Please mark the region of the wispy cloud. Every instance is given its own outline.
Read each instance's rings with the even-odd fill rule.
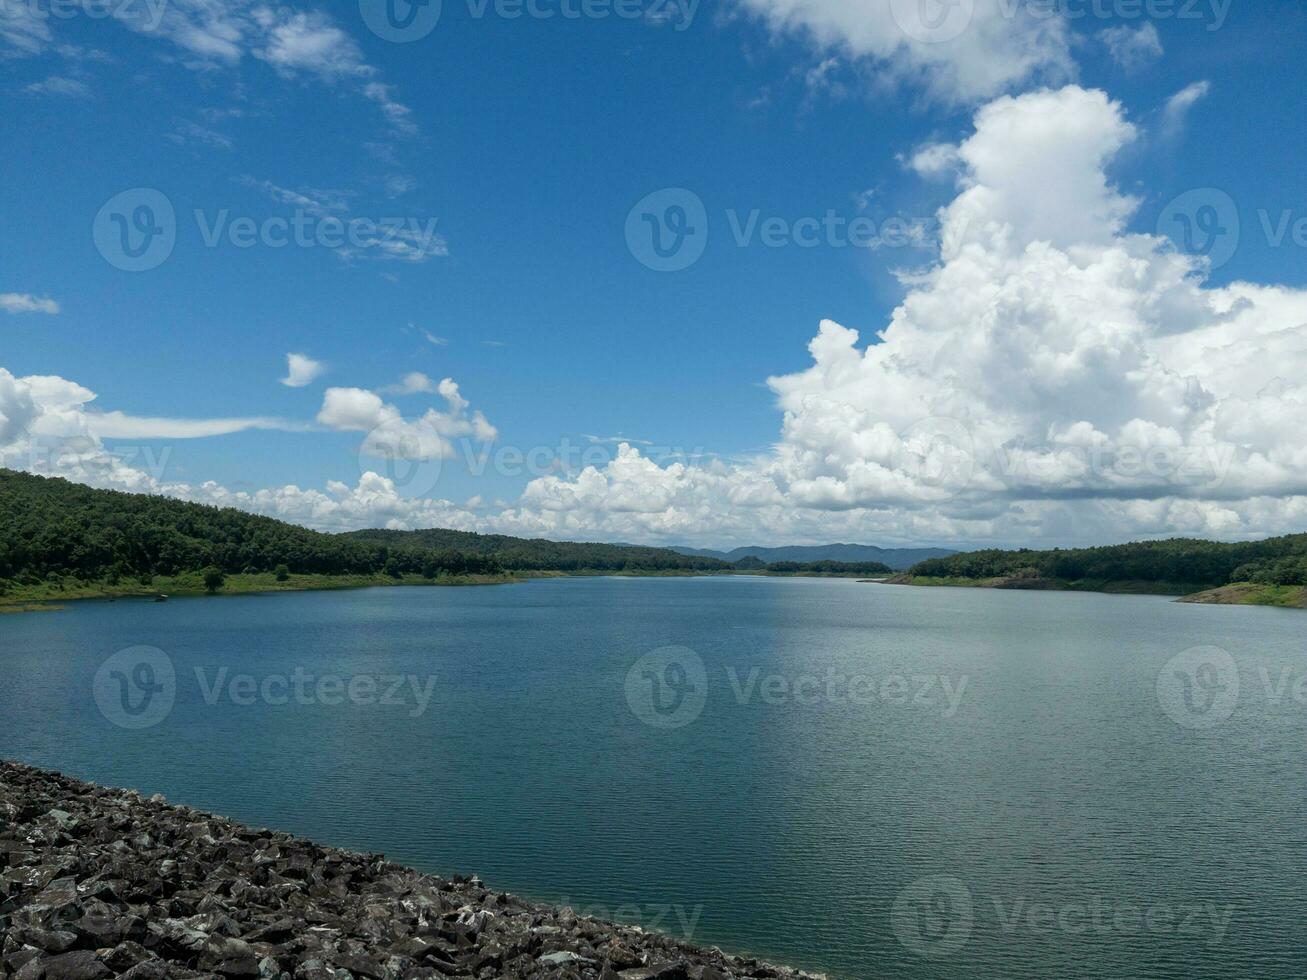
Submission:
[[[304,423],[283,419],[264,417],[197,419],[158,417],[137,417],[116,411],[103,413],[86,412],[87,425],[95,435],[102,438],[129,439],[184,439],[213,437],[254,430],[309,431],[312,427]]]
[[[261,191],[276,203],[289,205],[317,217],[342,214],[348,211],[348,201],[352,194],[346,191],[308,187],[299,189],[294,189],[281,186],[269,180],[260,180],[248,175],[243,175],[235,181],[242,186]]]
[[[1204,80],[1190,84],[1172,96],[1168,100],[1163,111],[1163,134],[1169,138],[1178,137],[1182,132],[1188,115],[1191,109],[1211,92],[1212,86],[1209,81]]]
[[[237,179],[237,183],[262,192],[275,202],[291,206],[317,219],[336,218],[350,228],[349,242],[331,250],[343,260],[389,260],[419,263],[434,257],[443,257],[449,254],[448,242],[435,230],[439,219],[395,218],[390,217],[366,218],[351,215],[350,202],[354,192],[307,187],[294,189],[246,175]]]
[[[408,136],[415,135],[419,130],[412,118],[412,110],[393,97],[394,87],[380,82],[373,81],[365,85],[363,89],[364,96],[378,105],[396,133]]]
[[[42,81],[32,83],[24,87],[23,91],[29,94],[48,95],[75,98],[90,98],[92,93],[90,88],[82,81],[64,76],[52,75]]]
[[[414,190],[417,185],[417,180],[408,174],[393,174],[386,177],[384,184],[387,195],[392,198],[399,197]]]
[[[178,120],[175,130],[167,136],[169,140],[179,145],[190,145],[221,149],[231,149],[234,145],[232,139],[226,135],[187,120]]]
[[[1145,67],[1163,56],[1164,50],[1156,26],[1151,22],[1147,22],[1137,30],[1125,25],[1105,29],[1099,33],[1098,38],[1104,43],[1113,59],[1126,71],[1135,71]]]
[[[107,4],[112,20],[143,36],[161,38],[177,46],[184,54],[175,60],[193,70],[233,69],[248,55],[266,64],[286,79],[310,76],[327,85],[342,83],[354,86],[359,95],[378,106],[395,135],[409,136],[418,132],[410,108],[396,98],[393,87],[379,81],[379,70],[367,62],[357,42],[328,13],[296,11],[255,0],[144,0],[140,2]],[[37,3],[5,2],[0,3],[0,55],[35,56],[51,50],[69,57],[80,50],[74,45],[56,44],[48,14],[42,16]],[[51,94],[76,94],[66,91]]]
[[[605,437],[596,435],[583,433],[584,438],[589,442],[593,444],[606,444],[619,445],[624,443],[629,444],[648,446],[655,445],[652,441],[648,440],[638,439],[622,435],[610,436]]]
[[[36,15],[35,8],[23,3],[2,3],[0,7],[0,41],[5,46],[2,53],[18,57],[38,55],[52,39],[49,27],[45,20]]]
[[[52,315],[60,314],[61,310],[59,303],[53,299],[34,296],[30,294],[4,293],[0,295],[0,309],[9,314],[32,313]]]
[[[253,11],[252,20],[263,30],[263,36],[253,51],[254,55],[288,75],[303,71],[315,73],[329,79],[368,75],[374,72],[364,61],[358,44],[326,15],[319,12],[297,13],[261,6]]]

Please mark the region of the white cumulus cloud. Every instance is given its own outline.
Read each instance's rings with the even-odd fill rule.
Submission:
[[[287,353],[288,371],[286,378],[280,379],[280,383],[285,386],[295,388],[307,387],[326,372],[327,368],[325,364],[301,353]]]
[[[435,385],[425,375],[414,373],[407,376],[399,391],[404,394],[427,392],[439,395],[447,404],[444,412],[432,408],[416,418],[405,417],[397,407],[384,401],[378,393],[358,388],[328,388],[316,420],[330,429],[365,432],[366,436],[361,449],[364,455],[381,460],[438,460],[455,455],[454,438],[466,437],[483,444],[497,439],[498,433],[479,410],[468,415],[469,403],[461,394],[457,383],[447,377]]]
[[[1075,70],[1067,21],[1054,10],[1035,11],[1033,5],[1002,0],[973,0],[937,6],[936,12],[918,0],[736,0],[742,9],[761,18],[775,33],[805,36],[820,52],[838,51],[850,57],[868,59],[893,80],[923,86],[935,97],[951,103],[972,103],[1034,80],[1062,80]]]
[[[768,530],[770,539],[853,534],[871,540],[1076,541],[1171,533],[1239,536],[1299,529],[1307,508],[1307,434],[1298,423],[1307,394],[1307,293],[1241,282],[1219,290],[1204,287],[1204,261],[1177,254],[1166,239],[1126,231],[1138,203],[1112,185],[1105,168],[1137,135],[1120,105],[1099,92],[1073,87],[999,99],[978,110],[973,134],[940,156],[955,156],[961,168],[956,198],[941,210],[942,244],[937,265],[909,281],[909,293],[870,346],[854,331],[826,320],[811,345],[812,367],[770,380],[785,418],[774,451],[742,466],[655,466],[628,445],[609,466],[532,482],[513,516],[543,532],[601,528],[609,534],[668,540],[705,536],[738,540]]]
[[[102,451],[87,389],[61,378],[16,378],[0,370],[0,462],[112,485],[225,503],[323,528],[447,526],[529,535],[671,543],[841,540],[974,544],[1080,544],[1175,534],[1241,538],[1303,530],[1307,515],[1307,292],[1269,283],[1209,287],[1207,260],[1178,253],[1167,238],[1129,230],[1139,204],[1107,176],[1115,159],[1138,137],[1122,106],[1101,92],[1072,86],[995,99],[978,110],[966,138],[933,151],[956,173],[956,194],[939,212],[940,246],[933,266],[904,279],[907,294],[873,338],[825,320],[809,345],[810,367],[768,380],[782,417],[776,445],[746,460],[660,463],[625,441],[608,463],[533,479],[514,503],[473,506],[403,495],[392,480],[365,469],[356,487],[334,482],[322,490],[281,487],[246,494],[211,485],[167,484],[123,465]],[[366,433],[360,452],[380,460],[448,458],[455,439],[493,440],[498,434],[480,413],[471,413],[456,383],[411,374],[399,389],[441,397],[445,406],[409,419],[375,391],[328,388],[317,421],[328,428]],[[32,450],[50,443],[64,448],[56,463]]]

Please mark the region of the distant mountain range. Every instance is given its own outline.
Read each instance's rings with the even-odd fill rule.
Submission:
[[[767,563],[785,561],[806,563],[821,561],[856,562],[880,562],[897,571],[906,570],[922,560],[954,556],[958,551],[943,549],[884,549],[876,546],[849,544],[832,544],[815,546],[763,547],[753,546],[739,547],[728,552],[684,547],[674,547],[669,549],[685,556],[711,558],[732,562],[748,557],[755,557]]]

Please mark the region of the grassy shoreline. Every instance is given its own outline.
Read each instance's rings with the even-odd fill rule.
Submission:
[[[202,574],[195,572],[172,577],[158,576],[148,586],[136,581],[78,583],[62,587],[46,583],[13,588],[0,599],[0,613],[59,610],[64,603],[83,600],[153,599],[160,595],[175,597],[207,595]],[[436,587],[498,585],[524,581],[533,575],[489,575],[443,576],[433,579],[416,576],[405,576],[397,579],[387,575],[291,575],[286,581],[278,581],[273,573],[227,575],[222,589],[214,595],[221,596],[286,592],[343,590],[383,586]]]
[[[1175,597],[1177,601],[1194,604],[1225,605],[1259,605],[1289,608],[1307,608],[1307,587],[1260,585],[1249,583],[1239,583],[1213,588],[1201,584],[1141,581],[1070,581],[1042,578],[999,577],[983,579],[918,576],[904,573],[885,580],[885,584],[933,587],[982,588],[1017,591],[1070,591],[1120,595],[1155,595]]]
[[[858,576],[809,573],[771,573],[755,571],[709,572],[681,570],[633,571],[584,570],[567,571],[516,571],[497,575],[440,576],[434,579],[411,575],[395,578],[386,574],[333,576],[329,575],[293,574],[285,581],[278,581],[273,573],[228,575],[215,597],[288,592],[348,590],[378,587],[461,587],[515,584],[537,579],[581,577],[685,578],[690,577],[738,576],[792,578],[854,578]],[[171,598],[208,595],[201,572],[194,572],[172,577],[158,576],[148,586],[132,579],[117,583],[97,582],[57,585],[46,583],[12,588],[0,598],[0,614],[59,611],[68,603],[87,600],[114,601],[121,599],[152,600],[161,595]]]
[[[754,571],[725,572],[580,570],[576,571],[526,571],[493,575],[440,576],[434,580],[411,574],[397,579],[388,575],[292,575],[285,581],[278,581],[273,573],[229,575],[215,597],[288,592],[348,590],[378,587],[462,587],[515,584],[537,579],[583,577],[673,578],[729,576],[791,578],[844,578],[866,583],[941,588],[983,588],[1014,591],[1070,591],[1122,595],[1163,595],[1191,604],[1270,606],[1284,608],[1307,608],[1307,588],[1237,583],[1213,589],[1191,584],[1136,581],[1087,581],[1069,582],[1055,579],[1007,578],[976,579],[917,576],[905,573],[882,579],[869,579],[864,576]],[[12,589],[0,599],[0,614],[58,611],[71,602],[94,600],[151,600],[162,594],[170,598],[208,595],[199,572],[172,577],[156,577],[148,587],[136,581],[87,583],[59,586],[46,583]]]
[[[1284,608],[1307,608],[1307,587],[1295,586],[1263,585],[1254,583],[1236,583],[1183,597],[1179,601],[1194,604],[1247,605],[1270,606]]]

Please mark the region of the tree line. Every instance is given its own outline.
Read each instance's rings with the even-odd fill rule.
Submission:
[[[213,569],[229,574],[275,572],[283,565],[286,573],[335,575],[418,574],[433,578],[441,575],[496,574],[503,570],[492,557],[449,549],[423,549],[380,546],[320,532],[230,508],[219,508],[170,498],[95,489],[60,479],[41,477],[0,469],[0,579],[26,584],[70,578],[89,582],[137,579],[147,584],[152,578]]]
[[[557,542],[436,529],[411,532],[385,531],[327,534],[232,508],[222,508],[165,497],[96,489],[64,480],[0,469],[0,586],[9,581],[27,585],[70,579],[88,582],[134,580],[148,584],[155,576],[169,577],[192,572],[233,574],[276,573],[280,579],[290,574],[425,576],[493,574],[515,571],[605,572],[730,571],[734,566],[718,559],[683,556],[668,550],[636,546]]]
[[[1079,549],[1027,550],[984,550],[928,560],[914,565],[909,574],[921,577],[987,579],[1004,577],[1053,579],[1070,582],[1165,582],[1211,588],[1235,582],[1281,585],[1307,585],[1307,533],[1250,542],[1224,543],[1193,539],[1175,539]]]
[[[450,549],[491,558],[507,571],[618,572],[710,572],[731,571],[735,566],[719,559],[697,556],[686,556],[666,549],[620,544],[561,542],[442,529],[428,529],[415,531],[369,530],[346,533],[340,537],[354,542],[394,548]]]

